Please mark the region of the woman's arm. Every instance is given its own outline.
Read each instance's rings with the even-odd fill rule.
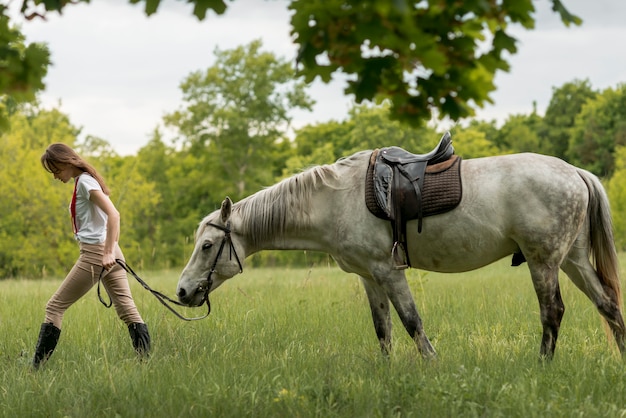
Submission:
[[[120,232],[120,215],[118,211],[107,195],[106,195],[100,190],[90,190],[90,200],[101,209],[105,212],[108,218],[107,223],[107,235],[104,247],[103,264],[104,268],[109,269],[116,264],[115,257],[115,250],[119,240]]]

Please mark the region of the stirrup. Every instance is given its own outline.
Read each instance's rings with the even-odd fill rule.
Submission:
[[[402,253],[406,254],[401,242],[400,244],[397,240],[392,247],[392,256],[395,262],[394,270],[401,270],[406,269],[409,267],[405,257],[403,257]]]

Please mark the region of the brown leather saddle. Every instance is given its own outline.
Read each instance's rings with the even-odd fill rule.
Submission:
[[[457,206],[461,198],[460,166],[461,158],[455,155],[450,134],[446,132],[435,149],[425,154],[414,154],[395,146],[375,150],[371,156],[366,179],[366,206],[377,217],[391,221],[394,241],[392,252],[398,270],[411,266],[406,246],[406,223],[410,220],[418,220],[417,232],[421,234],[423,217],[446,212]]]

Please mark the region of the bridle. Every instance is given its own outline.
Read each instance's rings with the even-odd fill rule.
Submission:
[[[216,272],[215,268],[227,242],[229,245],[229,260],[232,260],[233,253],[238,263],[239,269],[239,273],[243,272],[243,267],[232,241],[231,232],[230,221],[228,221],[225,227],[208,221],[206,225],[216,228],[224,232],[225,234],[222,240],[215,259],[208,273],[206,289],[204,289],[202,285],[198,290],[205,290],[204,300],[209,304],[208,295],[213,282],[211,275]]]
[[[231,234],[230,222],[223,226],[209,222],[206,224],[219,229],[225,233],[215,259],[212,264],[207,277],[207,282],[206,286],[201,286],[197,289],[204,292],[200,306],[205,303],[207,304],[207,312],[204,316],[188,318],[183,316],[168,304],[168,302],[180,306],[188,306],[184,304],[172,299],[158,291],[154,290],[134,272],[132,268],[122,259],[116,259],[117,264],[134,277],[142,286],[156,297],[162,304],[179,318],[186,321],[191,321],[203,319],[209,316],[211,312],[211,307],[209,299],[209,293],[213,283],[212,274],[217,272],[215,269],[220,258],[227,243],[229,244],[229,259],[232,259],[233,253],[239,265],[239,273],[243,272],[243,266],[232,241]],[[112,300],[108,304],[101,298],[99,285],[100,281],[98,279],[98,297],[105,307],[109,308],[112,304]]]

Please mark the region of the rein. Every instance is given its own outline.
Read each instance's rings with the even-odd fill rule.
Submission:
[[[209,294],[213,281],[211,276],[215,271],[216,266],[219,259],[227,242],[229,243],[230,259],[234,253],[239,266],[240,274],[243,270],[241,262],[232,242],[231,236],[230,221],[226,227],[208,222],[210,223],[206,224],[212,226],[225,232],[216,257],[208,273],[206,286],[202,286],[197,290],[204,290],[204,295],[200,306],[206,302],[207,308],[207,312],[204,316],[188,318],[180,314],[172,307],[167,302],[180,306],[187,306],[153,289],[135,273],[133,269],[122,259],[116,259],[116,263],[120,265],[126,272],[130,274],[147,290],[156,297],[158,301],[179,318],[186,321],[200,320],[208,317],[211,312],[211,307],[209,299]],[[112,304],[112,300],[107,303],[102,299],[100,291],[100,277],[98,281],[98,287],[97,291],[99,300],[106,308],[110,308]],[[100,274],[102,276],[103,269]]]

